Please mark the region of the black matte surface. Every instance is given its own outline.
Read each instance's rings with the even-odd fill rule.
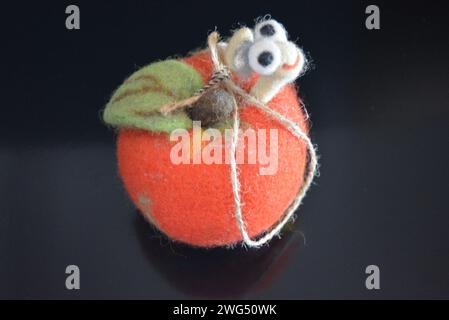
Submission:
[[[381,10],[381,31],[367,31],[364,25],[366,3],[321,1],[236,2],[211,13],[205,9],[208,3],[129,1],[114,4],[109,1],[76,1],[81,10],[81,31],[67,31],[64,27],[66,2],[56,3],[3,4],[0,18],[2,87],[0,132],[0,298],[302,298],[449,298],[449,206],[448,202],[449,26],[445,2],[376,1]],[[154,60],[186,52],[204,43],[208,31],[218,28],[225,35],[241,21],[251,25],[254,18],[269,12],[283,23],[313,59],[315,68],[299,80],[300,89],[313,120],[312,138],[319,147],[321,174],[302,206],[294,230],[260,251],[195,250],[172,244],[152,230],[140,217],[127,198],[116,172],[114,134],[101,124],[99,113],[118,84],[134,70]],[[75,264],[81,268],[81,291],[65,290],[65,266]],[[377,264],[381,270],[381,291],[368,291],[365,287],[365,266]]]

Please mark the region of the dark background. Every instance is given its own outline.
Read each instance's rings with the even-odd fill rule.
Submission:
[[[448,10],[442,1],[344,1],[299,1],[215,2],[136,1],[8,2],[0,6],[1,65],[0,174],[0,298],[283,298],[287,299],[320,298],[449,298],[449,206],[448,199],[449,33]],[[281,22],[313,60],[314,68],[298,81],[301,94],[312,117],[312,138],[319,148],[321,173],[301,208],[294,228],[262,250],[196,250],[171,243],[143,221],[127,198],[116,172],[114,133],[101,123],[99,113],[114,90],[128,74],[154,60],[185,53],[204,44],[207,34],[216,27],[225,36],[241,22],[252,27],[254,19],[268,13]],[[78,4],[81,11],[81,31],[65,30],[65,7],[70,4]],[[369,292],[365,287],[365,267],[371,264],[379,265],[381,272],[381,290]],[[381,9],[381,30],[370,31],[365,28],[365,7],[376,3]],[[81,291],[65,290],[65,269],[71,263],[81,268]]]

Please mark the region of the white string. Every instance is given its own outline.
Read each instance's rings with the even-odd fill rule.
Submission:
[[[310,139],[301,129],[298,125],[294,122],[268,107],[264,104],[245,92],[239,87],[229,81],[227,85],[231,87],[231,90],[242,96],[247,102],[264,111],[287,127],[287,129],[297,137],[306,143],[307,150],[309,158],[307,172],[304,182],[298,191],[294,199],[287,209],[281,221],[267,233],[262,237],[256,240],[251,239],[247,231],[244,219],[242,215],[240,195],[240,183],[238,177],[236,158],[236,151],[238,142],[239,124],[239,118],[237,104],[235,104],[233,119],[233,134],[231,142],[231,157],[230,161],[231,173],[231,180],[234,198],[235,208],[235,213],[238,226],[244,242],[248,247],[259,247],[269,242],[274,236],[278,235],[287,222],[292,218],[294,213],[301,203],[314,178],[317,167],[317,156],[313,145]]]

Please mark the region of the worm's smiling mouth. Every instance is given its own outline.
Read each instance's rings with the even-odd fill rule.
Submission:
[[[282,67],[284,70],[290,70],[294,69],[299,65],[300,61],[300,56],[298,53],[295,61],[293,64],[283,64]]]

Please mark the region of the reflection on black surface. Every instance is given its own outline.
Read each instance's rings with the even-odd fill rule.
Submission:
[[[233,249],[220,248],[208,249],[195,248],[173,242],[150,225],[139,214],[135,221],[136,233],[143,251],[151,265],[176,289],[183,293],[193,297],[237,298],[242,296],[246,293],[263,289],[269,287],[278,274],[284,269],[292,253],[300,249],[304,244],[302,232],[296,230],[293,224],[285,227],[282,237],[273,239],[268,246],[258,249],[245,249],[240,246]]]

